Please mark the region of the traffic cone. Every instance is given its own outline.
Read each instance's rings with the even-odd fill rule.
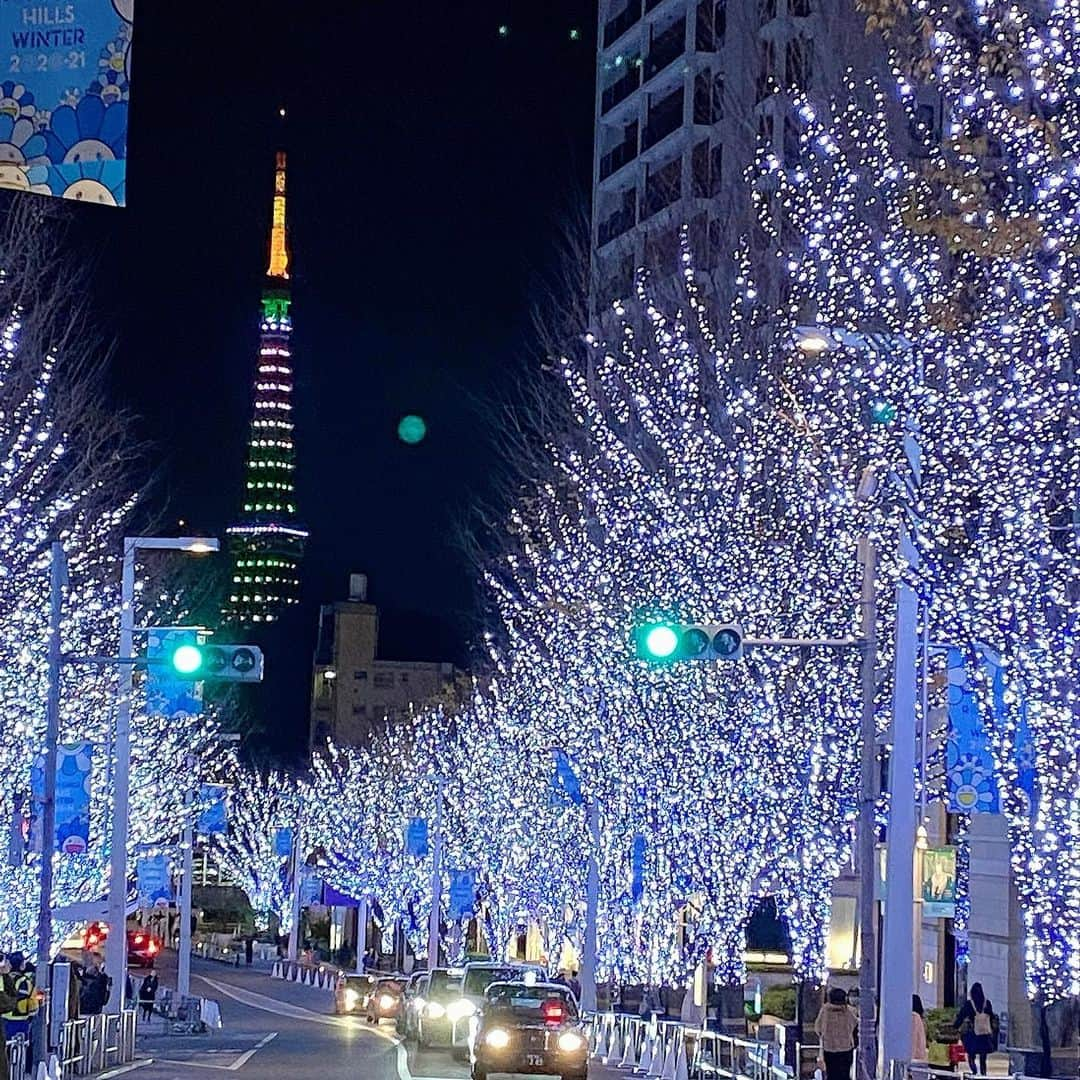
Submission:
[[[273,966],[271,977],[274,979],[282,979],[282,967],[280,961],[276,961]]]
[[[50,1055],[47,1073],[49,1080],[63,1080],[62,1075],[62,1067],[56,1054]]]
[[[648,1074],[650,1077],[661,1078],[663,1075],[666,1056],[665,1049],[665,1040],[662,1032],[655,1037],[654,1048],[651,1067]]]
[[[661,1080],[675,1080],[676,1068],[677,1048],[681,1039],[681,1033],[677,1028],[669,1041],[668,1051],[664,1059],[663,1067],[661,1073]]]
[[[675,1080],[689,1080],[689,1076],[688,1063],[685,1048],[684,1040],[680,1037],[678,1040],[678,1049],[675,1076]]]
[[[621,1053],[619,1029],[616,1027],[613,1031],[612,1037],[608,1046],[607,1052],[603,1059],[603,1063],[608,1066],[615,1065]]]
[[[622,1058],[619,1063],[620,1068],[636,1069],[637,1065],[635,1029],[632,1025],[627,1032]]]
[[[653,1059],[653,1038],[646,1032],[643,1041],[643,1047],[641,1056],[636,1071],[647,1074],[651,1071]]]
[[[35,1074],[35,1080],[49,1080],[47,1069],[45,1062],[38,1062],[37,1068]]]
[[[594,1057],[601,1059],[606,1058],[608,1046],[607,1039],[606,1024],[604,1020],[599,1020],[599,1033],[596,1046],[594,1050]]]

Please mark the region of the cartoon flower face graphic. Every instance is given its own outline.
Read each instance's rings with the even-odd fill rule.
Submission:
[[[129,43],[122,37],[108,43],[100,54],[98,63],[99,71],[103,72],[112,72],[116,74],[124,74],[126,66],[126,55]]]
[[[995,805],[996,793],[994,777],[983,765],[977,755],[963,754],[949,768],[950,783],[953,788],[956,805],[961,809],[970,812],[987,812]]]
[[[127,101],[129,97],[129,90],[127,78],[124,74],[109,70],[102,73],[88,89],[88,94],[100,97],[106,105],[111,105],[121,101]]]
[[[62,106],[52,113],[51,129],[45,133],[49,158],[55,164],[71,165],[87,162],[107,162],[123,159],[126,155],[127,104],[122,101],[108,106],[98,95],[88,95],[81,100],[76,107]]]
[[[25,116],[14,120],[9,115],[0,113],[0,164],[14,164],[20,166],[30,164],[48,164],[46,138],[37,132],[33,121]]]
[[[24,85],[8,80],[0,84],[0,114],[16,119],[23,117],[32,118],[36,111],[34,95],[26,89]]]
[[[52,194],[68,199],[108,206],[125,205],[125,167],[123,162],[102,160],[83,162],[55,167],[50,170],[50,189]]]

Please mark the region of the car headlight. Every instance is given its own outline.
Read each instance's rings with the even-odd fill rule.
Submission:
[[[575,1032],[565,1032],[558,1037],[558,1047],[560,1051],[569,1053],[581,1050],[585,1044],[583,1037]]]
[[[384,994],[379,997],[379,1007],[384,1010],[389,1010],[393,1008],[395,1004],[395,999],[392,995]]]
[[[463,998],[453,1002],[446,1008],[446,1014],[452,1021],[456,1022],[475,1013],[476,1007],[471,1000]]]
[[[431,1019],[440,1019],[446,1015],[446,1010],[443,1005],[436,1001],[432,1001],[426,1004],[426,1016]]]
[[[413,1001],[412,1005],[415,1010],[419,1012],[423,1011],[425,1007],[425,1000],[421,997],[416,997]]]
[[[499,1028],[493,1028],[485,1034],[485,1043],[489,1046],[495,1049],[502,1049],[508,1046],[510,1041],[510,1035],[506,1030]]]
[[[344,991],[344,1004],[347,1011],[353,1011],[359,1002],[360,995],[354,990],[349,988]]]

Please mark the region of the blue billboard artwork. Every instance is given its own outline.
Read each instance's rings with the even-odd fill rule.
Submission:
[[[163,855],[157,855],[138,858],[136,867],[138,902],[140,908],[168,908],[173,898],[167,857]]]
[[[146,653],[148,660],[145,685],[146,710],[149,715],[171,718],[200,715],[203,707],[201,682],[182,679],[174,674],[168,659],[175,650],[184,645],[198,645],[200,636],[194,631],[153,629],[148,633]]]
[[[25,0],[0,0],[0,39],[5,47],[0,59],[0,187],[108,206],[126,205],[126,167],[134,0],[69,0],[63,3],[36,3]]]
[[[291,856],[293,845],[293,829],[288,827],[284,827],[276,830],[274,836],[274,845],[275,853],[278,857],[287,858]]]
[[[88,852],[90,844],[90,811],[93,747],[89,741],[57,746],[55,798],[55,848],[59,853],[80,855]],[[33,765],[31,775],[32,804],[31,849],[40,853],[42,849],[41,819],[44,796],[44,757],[39,757]]]
[[[456,922],[473,917],[476,912],[476,877],[474,872],[470,870],[459,871],[451,870],[449,876],[450,880],[449,889],[449,901],[450,921]]]
[[[197,823],[197,832],[203,835],[208,835],[224,834],[227,830],[227,807],[226,800],[228,789],[224,786],[220,785],[202,784],[200,790],[199,800],[204,806]]]
[[[429,850],[428,835],[428,823],[424,818],[414,817],[409,820],[406,830],[405,841],[406,852],[412,857],[423,858],[427,856]]]
[[[961,650],[951,647],[948,651],[948,710],[949,728],[946,743],[946,769],[949,801],[948,808],[955,813],[1000,813],[1000,805],[995,770],[987,733],[980,717],[978,705],[968,681]]]

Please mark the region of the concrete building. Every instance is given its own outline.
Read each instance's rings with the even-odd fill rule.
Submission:
[[[880,50],[864,36],[864,22],[848,0],[613,0],[600,0],[595,120],[591,253],[592,313],[595,321],[615,298],[629,294],[638,267],[676,273],[682,225],[688,225],[698,271],[708,272],[722,297],[729,258],[750,226],[749,188],[744,179],[760,139],[768,139],[779,157],[799,144],[788,114],[789,92],[803,91],[822,98],[839,88],[847,68],[881,64]]]
[[[378,658],[379,619],[378,607],[367,602],[367,575],[350,575],[349,599],[322,606],[315,654],[309,740],[315,748],[328,738],[341,745],[362,741],[375,723],[406,711],[410,704],[421,704],[448,690],[462,674],[452,663],[395,661]]]

